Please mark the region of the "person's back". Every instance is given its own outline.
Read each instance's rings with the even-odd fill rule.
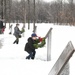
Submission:
[[[19,30],[17,26],[15,27],[14,28],[14,35],[16,35],[20,33],[18,32]]]
[[[28,43],[27,41],[25,48],[25,51],[29,52],[27,53],[34,51],[35,49],[34,45],[33,47],[34,41],[30,36],[28,39]]]
[[[19,38],[21,38],[21,34],[20,36],[21,32],[18,27],[19,25],[20,24],[16,24],[16,26],[14,28],[14,35],[16,38],[16,40],[12,43],[15,44],[15,43],[18,44],[19,42]]]

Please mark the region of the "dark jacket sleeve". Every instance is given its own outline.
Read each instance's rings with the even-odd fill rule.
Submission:
[[[30,50],[35,50],[35,48],[32,42],[30,42],[28,43],[30,48],[32,49]]]

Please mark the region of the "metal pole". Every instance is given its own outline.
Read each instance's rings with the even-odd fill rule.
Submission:
[[[48,36],[47,43],[47,61],[50,61],[51,59],[51,41],[52,33],[52,29]]]

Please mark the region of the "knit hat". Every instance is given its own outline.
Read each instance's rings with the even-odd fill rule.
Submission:
[[[38,36],[34,33],[30,36],[32,37],[36,37]]]

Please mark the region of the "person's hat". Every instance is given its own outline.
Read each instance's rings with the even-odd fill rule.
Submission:
[[[36,37],[38,36],[34,33],[30,36],[32,37]]]

